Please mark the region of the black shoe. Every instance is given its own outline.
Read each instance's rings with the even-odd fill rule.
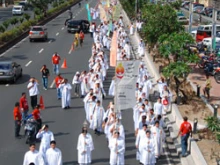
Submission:
[[[17,135],[16,137],[15,135],[15,138],[20,139],[23,137],[21,135]]]
[[[61,100],[61,98],[58,98],[58,100]]]
[[[71,106],[67,106],[67,109],[71,108],[69,107]]]

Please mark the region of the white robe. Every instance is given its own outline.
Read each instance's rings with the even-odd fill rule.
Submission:
[[[89,88],[90,88],[88,80],[89,80],[87,76],[85,75],[83,75],[80,77],[81,81],[81,95],[84,96],[89,92]]]
[[[87,121],[91,122],[91,119],[90,118],[92,114],[95,107],[96,103],[95,101],[88,101],[86,104],[86,117]]]
[[[114,96],[115,92],[115,80],[112,80],[110,85],[108,95],[110,96]]]
[[[117,129],[118,130],[120,134],[119,135],[120,138],[125,139],[125,136],[124,127],[121,123],[117,125],[117,123],[115,123],[111,125],[110,130],[113,128],[116,128],[113,130]],[[110,141],[110,139],[112,136],[112,135],[108,137],[109,139]]]
[[[54,136],[52,132],[50,131],[40,131],[42,132],[38,132],[36,136],[37,139],[41,139],[40,148],[39,146],[39,151],[45,158],[45,155],[48,148],[49,150],[50,146],[50,142],[54,140]]]
[[[98,106],[96,105],[93,111],[92,115],[92,119],[90,124],[90,128],[94,130],[97,129],[98,131],[102,131],[102,127],[103,117],[105,112],[103,107],[102,106]]]
[[[34,152],[30,151],[26,152],[24,158],[23,165],[29,165],[30,163],[34,163],[36,165],[45,165],[45,163],[42,155],[36,150]]]
[[[145,53],[145,47],[144,42],[140,42],[138,47],[138,51],[139,57],[143,57]]]
[[[61,92],[62,96],[62,108],[64,108],[70,106],[71,96],[71,92],[69,91],[73,88],[72,87],[69,83],[65,84],[60,84],[59,87],[61,89],[62,93]]]
[[[105,133],[107,139],[109,139],[112,135],[112,133],[110,131],[111,128],[114,123],[114,118],[112,117],[112,113],[114,113],[113,109],[112,111],[111,109],[108,113],[108,119],[104,129],[104,133]]]
[[[46,152],[46,161],[47,165],[63,165],[62,159],[62,155],[61,151],[57,148],[49,148]]]
[[[133,35],[135,30],[134,25],[131,25],[130,28],[130,35]]]
[[[126,56],[129,60],[131,57],[131,49],[129,44],[125,44],[124,48],[126,55]]]
[[[147,70],[148,69],[143,68],[139,68],[139,76],[141,81],[142,81],[145,75],[149,76]]]
[[[119,137],[120,138],[115,139],[117,138],[111,138],[110,142],[109,140],[110,157],[110,165],[124,165],[124,157],[125,147],[125,143],[124,139],[123,139]],[[118,154],[116,153],[117,151],[118,153]]]
[[[165,139],[165,134],[162,128],[158,127],[160,128],[158,128],[154,126],[152,127],[151,128],[151,134],[155,144],[155,156],[159,156],[163,153],[163,149],[162,147],[163,143],[163,139]]]
[[[147,80],[143,82],[143,90],[142,90],[145,94],[147,99],[149,99],[149,95],[152,88],[152,84],[150,80]]]
[[[85,137],[83,134],[81,134],[79,135],[78,140],[77,146],[78,154],[78,163],[81,164],[85,163],[86,164],[91,163],[92,157],[91,159],[92,154],[91,156],[91,151],[95,150],[94,149],[94,147],[92,137],[88,132]],[[83,152],[86,151],[85,153]]]
[[[154,104],[154,114],[157,115],[164,115],[165,113],[163,107],[163,105],[161,103],[157,102]]]
[[[138,129],[138,127],[139,121],[138,123],[139,119],[139,115],[140,116],[139,112],[140,106],[141,108],[142,103],[137,103],[133,108],[133,117],[134,125],[134,129],[135,131],[137,127]]]
[[[146,140],[146,130],[145,132],[142,128],[141,130],[139,130],[136,138],[135,145],[136,146],[138,146],[138,150],[136,154],[136,158],[137,160],[141,160],[141,154],[143,149],[143,145]]]
[[[155,147],[155,144],[152,138],[146,138],[145,140],[145,144],[144,142],[142,146],[143,147],[142,149],[141,158],[140,162],[144,165],[154,165],[156,162],[154,151]]]

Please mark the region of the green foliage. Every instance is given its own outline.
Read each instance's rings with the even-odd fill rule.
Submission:
[[[174,32],[179,32],[184,30],[183,26],[177,21],[177,17],[176,12],[171,6],[167,4],[162,6],[163,5],[157,5],[149,3],[150,4],[146,4],[144,8],[142,10],[142,15],[143,19],[147,21],[147,23],[143,25],[143,30],[142,32],[145,37],[144,40],[151,44],[156,44],[158,41],[159,37],[165,34],[170,34]]]
[[[129,18],[131,18],[135,17],[135,0],[120,0],[120,2],[123,7],[123,8],[126,12]]]
[[[7,30],[10,24],[11,23],[7,20],[2,23],[5,29],[6,30]]]
[[[22,24],[24,20],[24,17],[20,17],[22,18],[19,18],[19,22]]]
[[[180,10],[182,2],[181,0],[177,0],[179,1],[172,2],[170,3],[171,7],[172,7],[177,10]]]
[[[40,15],[42,12],[43,11],[39,8],[34,8],[34,14],[36,15]]]
[[[11,24],[15,26],[19,21],[17,17],[13,17],[10,21]]]
[[[29,21],[31,16],[29,14],[25,13],[24,12],[23,17],[28,21]]]
[[[4,33],[5,31],[5,27],[2,25],[0,25],[0,33]]]
[[[205,118],[205,120],[207,124],[207,128],[213,132],[220,132],[220,120],[216,117],[212,116],[208,116],[210,117]]]
[[[53,8],[57,7],[58,5],[57,1],[54,1],[52,4]]]

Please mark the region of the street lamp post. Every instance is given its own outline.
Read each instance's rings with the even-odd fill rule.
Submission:
[[[193,0],[190,0],[189,9],[189,30],[188,28],[189,32],[190,34],[192,30],[193,14]]]
[[[6,8],[4,7],[6,7],[5,2],[5,0],[2,0],[2,7]]]
[[[213,106],[214,110],[214,117],[217,117],[218,105],[216,104]]]

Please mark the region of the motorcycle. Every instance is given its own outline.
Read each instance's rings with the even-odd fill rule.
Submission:
[[[30,144],[31,142],[35,141],[36,138],[35,137],[37,133],[36,129],[37,127],[37,122],[33,119],[32,114],[28,116],[26,120],[26,124],[24,126],[25,136],[26,140],[26,144]]]
[[[213,61],[213,59],[207,56],[206,56],[202,57],[202,58],[199,63],[199,65],[198,63],[199,68],[204,69],[206,65],[206,64],[214,62]]]
[[[220,83],[220,62],[219,61],[216,63],[207,63],[205,66],[204,70],[207,76],[208,75],[214,76],[215,80],[219,85]]]

